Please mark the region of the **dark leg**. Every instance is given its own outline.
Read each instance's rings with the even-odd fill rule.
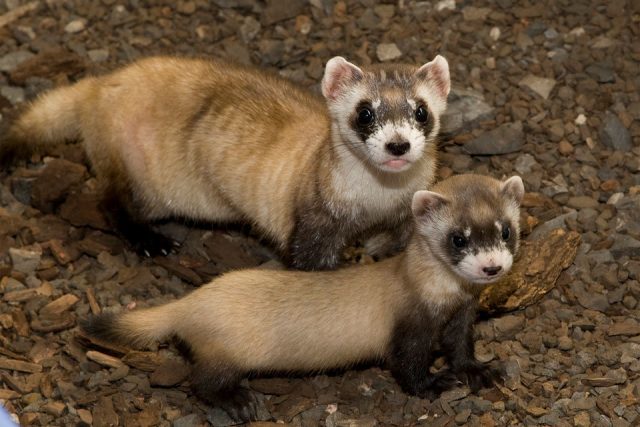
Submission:
[[[242,373],[229,366],[224,367],[220,366],[213,367],[211,364],[201,362],[195,364],[192,370],[191,387],[195,394],[202,400],[210,405],[222,408],[234,421],[245,422],[256,420],[257,402],[253,394],[247,389],[239,386],[239,382],[244,376]]]
[[[451,370],[445,369],[435,374],[431,374],[429,370],[434,360],[434,356],[439,336],[438,331],[442,325],[426,314],[428,308],[420,307],[416,312],[408,316],[400,322],[394,331],[390,361],[392,374],[404,391],[410,394],[431,399],[458,384],[458,380]]]
[[[379,230],[373,233],[364,243],[365,248],[368,254],[372,256],[383,258],[391,256],[401,251],[405,248],[412,233],[414,225],[412,220],[407,219],[389,230]]]
[[[173,241],[170,239],[152,230],[148,222],[141,219],[137,211],[131,190],[129,188],[113,187],[109,187],[104,193],[102,205],[109,221],[116,230],[132,247],[138,254],[151,257],[161,255],[167,255],[173,247]]]
[[[324,212],[311,211],[298,218],[289,243],[289,263],[292,268],[302,270],[331,270],[338,268],[348,237],[346,228],[343,220],[335,218]]]
[[[474,350],[473,328],[476,318],[476,304],[472,301],[466,301],[452,316],[444,329],[442,337],[442,347],[451,369],[459,380],[469,385],[472,391],[476,392],[482,388],[491,387],[501,376],[501,371],[476,360]]]

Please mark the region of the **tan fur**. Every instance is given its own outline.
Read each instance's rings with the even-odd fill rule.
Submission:
[[[143,344],[174,334],[189,345],[198,361],[223,361],[239,371],[266,370],[312,370],[349,365],[359,361],[385,357],[398,319],[422,304],[437,314],[448,309],[467,295],[473,285],[455,274],[445,260],[434,254],[432,236],[416,232],[404,253],[372,265],[357,266],[329,272],[278,271],[261,269],[231,272],[196,290],[184,298],[160,307],[129,312],[115,318],[113,323],[114,335],[121,342]],[[469,175],[436,186],[434,190],[451,200],[451,209],[460,209],[466,202],[455,198],[462,188],[480,188],[484,186],[505,203],[509,203],[501,193],[504,184],[492,179]],[[471,200],[465,207],[466,215],[474,215],[475,202]]]
[[[43,94],[13,126],[14,137],[41,146],[61,142],[65,139],[81,138],[99,180],[119,192],[131,192],[145,219],[175,216],[217,222],[250,221],[284,249],[295,225],[296,208],[311,206],[320,195],[328,206],[351,206],[363,229],[385,221],[393,222],[404,214],[415,190],[430,185],[434,177],[436,152],[434,143],[427,147],[421,162],[406,173],[390,176],[364,163],[347,150],[341,141],[331,137],[331,122],[325,101],[311,92],[276,76],[244,67],[214,61],[157,57],[142,60],[103,77],[85,79],[74,85]]]

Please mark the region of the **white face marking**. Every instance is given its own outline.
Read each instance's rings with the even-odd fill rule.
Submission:
[[[399,123],[388,122],[383,125],[366,140],[366,144],[368,148],[370,157],[373,163],[383,170],[394,172],[403,171],[409,169],[413,163],[420,159],[424,150],[427,141],[422,132],[416,125],[404,120]],[[405,153],[399,156],[394,155],[387,150],[386,145],[395,142],[408,142],[410,146],[409,150]]]
[[[466,238],[469,238],[471,234],[471,228],[468,227],[464,229],[463,233]]]
[[[407,103],[411,106],[412,110],[416,110],[417,106],[417,104],[415,100],[411,99],[407,99]]]
[[[381,100],[379,99],[377,99],[372,102],[372,107],[373,105],[374,110],[376,110],[380,107],[381,103]]]
[[[462,277],[474,283],[482,284],[494,282],[510,270],[513,262],[513,256],[506,246],[506,242],[501,242],[498,247],[480,250],[476,255],[472,254],[467,254],[454,268]],[[498,269],[498,266],[500,269],[492,273],[493,269]]]

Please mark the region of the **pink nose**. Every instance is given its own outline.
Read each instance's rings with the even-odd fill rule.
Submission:
[[[497,274],[503,268],[500,266],[491,266],[487,267],[484,267],[483,270],[488,276],[493,276]]]

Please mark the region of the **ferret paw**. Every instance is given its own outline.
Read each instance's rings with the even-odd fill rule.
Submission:
[[[209,405],[222,409],[235,423],[246,423],[257,420],[258,407],[259,403],[254,394],[247,389],[239,387],[225,390],[220,390],[216,392],[210,392],[206,394],[198,393],[198,396]]]
[[[420,383],[406,382],[401,385],[404,391],[409,394],[428,399],[432,401],[438,398],[440,394],[461,384],[456,374],[449,369],[444,369],[423,379]]]
[[[139,255],[148,257],[163,256],[168,256],[174,246],[174,242],[173,240],[153,231],[148,229],[135,236],[136,237],[130,240],[133,248]]]
[[[456,371],[457,376],[460,381],[468,385],[473,392],[476,392],[483,388],[490,388],[497,382],[501,382],[504,375],[504,370],[500,367],[496,367],[480,363],[474,363]]]

